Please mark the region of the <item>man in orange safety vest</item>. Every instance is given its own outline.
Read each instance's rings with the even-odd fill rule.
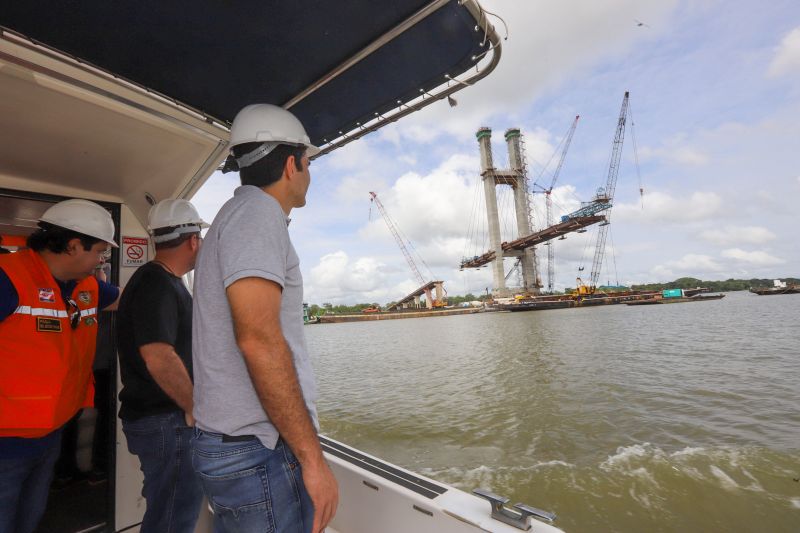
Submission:
[[[110,214],[98,204],[85,200],[74,199],[60,202],[50,207],[39,220],[39,228],[27,238],[27,247],[15,253],[0,256],[0,532],[30,533],[35,529],[44,511],[55,462],[58,458],[63,427],[82,407],[92,407],[93,397],[92,366],[95,350],[98,311],[115,309],[119,295],[119,289],[93,276],[109,256],[111,247],[117,247],[114,241],[115,227]]]

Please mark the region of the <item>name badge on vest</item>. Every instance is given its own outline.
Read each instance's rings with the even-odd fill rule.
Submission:
[[[61,332],[62,328],[61,321],[57,318],[43,317],[39,316],[41,317],[37,317],[37,332]]]

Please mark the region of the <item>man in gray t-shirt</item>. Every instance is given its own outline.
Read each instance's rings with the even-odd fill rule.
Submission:
[[[193,322],[194,412],[197,427],[193,453],[195,467],[215,514],[215,531],[263,531],[316,533],[324,529],[335,513],[339,495],[336,482],[323,456],[317,434],[316,386],[304,336],[302,314],[303,291],[299,260],[288,234],[289,212],[304,205],[310,178],[308,156],[317,153],[299,121],[290,112],[268,104],[246,106],[234,119],[231,134],[231,163],[239,169],[242,185],[220,210],[206,236],[195,268]]]

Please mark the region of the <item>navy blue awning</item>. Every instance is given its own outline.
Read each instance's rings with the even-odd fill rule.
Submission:
[[[104,0],[27,0],[7,3],[0,12],[0,25],[178,101],[227,124],[242,106],[263,101],[284,106],[322,77],[429,4],[431,0],[353,1],[300,0],[293,2],[245,0],[139,0],[121,3]],[[389,111],[447,82],[446,75],[456,77],[474,67],[490,45],[475,13],[456,0],[450,0],[402,33],[290,107],[303,122],[314,144],[322,145]]]

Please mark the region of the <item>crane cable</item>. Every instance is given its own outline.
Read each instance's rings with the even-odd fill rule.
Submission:
[[[474,252],[477,247],[478,234],[479,228],[478,212],[479,200],[479,187],[481,180],[477,179],[475,184],[467,229],[467,237],[465,241],[462,257],[464,258],[474,255],[475,253],[469,254],[470,251]],[[472,250],[470,250],[470,245],[474,246]]]
[[[619,287],[619,279],[617,267],[616,258],[615,247],[613,239],[613,233],[609,227],[609,235],[611,247],[612,259],[614,267],[615,280],[615,284]]]
[[[634,153],[634,157],[638,181],[641,205],[642,210],[644,207],[643,200],[644,192],[641,175],[638,155],[638,151],[635,130],[635,122],[633,115],[632,108],[629,102],[628,112],[631,118],[631,130],[632,144]]]

